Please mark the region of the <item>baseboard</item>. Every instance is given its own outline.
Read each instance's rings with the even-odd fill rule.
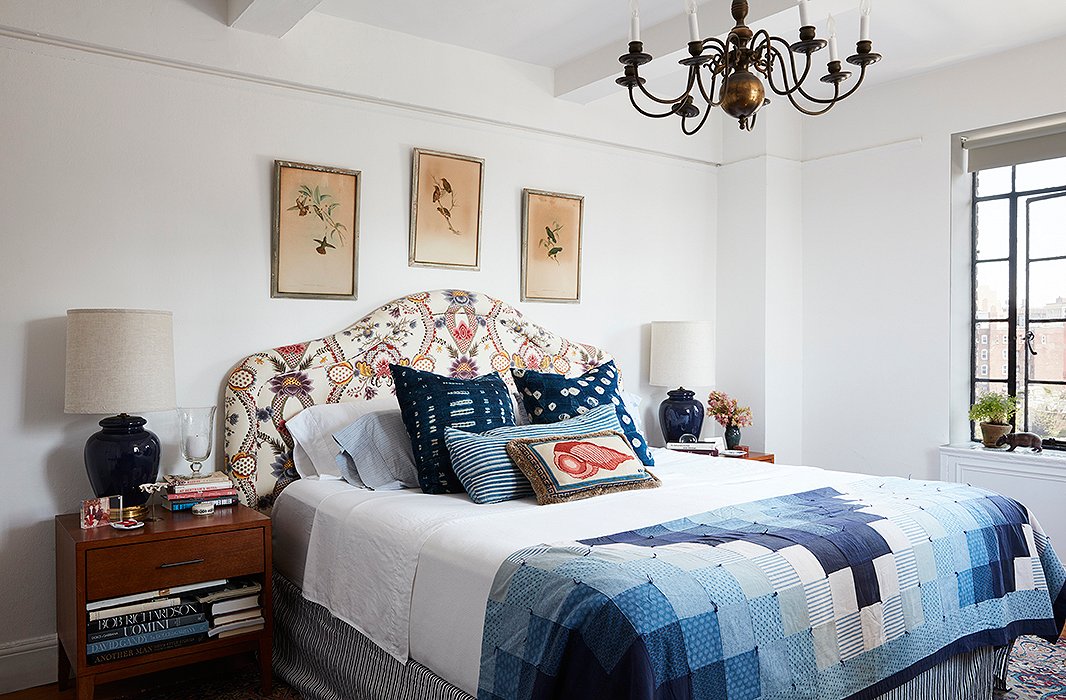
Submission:
[[[0,694],[12,692],[23,689],[56,682],[57,662],[57,636],[52,634],[39,637],[0,644]]]

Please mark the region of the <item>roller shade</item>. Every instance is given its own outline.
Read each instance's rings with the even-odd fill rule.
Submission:
[[[962,146],[967,152],[967,170],[971,172],[1062,157],[1066,157],[1066,118],[1060,116],[1043,120],[1041,126],[1034,126],[1032,121],[1027,123],[1029,127],[1012,130],[1010,125],[993,130],[985,130],[962,136]]]

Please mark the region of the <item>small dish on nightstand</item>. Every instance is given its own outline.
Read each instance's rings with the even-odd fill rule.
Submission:
[[[745,457],[748,453],[743,450],[730,450],[721,450],[720,453],[722,456],[729,457]]]
[[[144,526],[144,522],[132,519],[124,520],[110,523],[113,528],[121,530],[131,530],[140,528]]]

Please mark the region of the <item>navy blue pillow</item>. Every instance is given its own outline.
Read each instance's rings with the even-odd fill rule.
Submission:
[[[452,468],[445,441],[445,427],[479,433],[501,427],[514,425],[514,413],[507,386],[499,375],[494,373],[468,380],[447,377],[398,365],[390,365],[403,420],[412,444],[420,488],[426,493],[463,493],[464,489]]]
[[[580,377],[568,378],[559,374],[513,369],[512,373],[531,421],[535,424],[554,423],[574,417],[602,405],[613,404],[623,431],[638,458],[647,466],[654,466],[654,460],[649,451],[646,439],[637,429],[635,420],[628,413],[620,394],[618,384],[619,374],[613,360],[591,369]]]

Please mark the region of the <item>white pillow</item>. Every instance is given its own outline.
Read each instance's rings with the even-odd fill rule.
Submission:
[[[399,408],[374,412],[360,417],[350,425],[338,430],[333,436],[342,451],[341,458],[349,458],[341,475],[350,483],[361,483],[372,490],[389,490],[401,488],[414,488],[419,485],[412,444]],[[348,474],[352,466],[357,474]]]
[[[386,393],[369,400],[364,400],[314,405],[301,411],[286,421],[286,426],[294,439],[294,465],[301,478],[312,478],[320,476],[342,477],[337,461],[340,449],[333,437],[332,433],[350,424],[363,415],[383,409],[397,409],[396,396]]]

